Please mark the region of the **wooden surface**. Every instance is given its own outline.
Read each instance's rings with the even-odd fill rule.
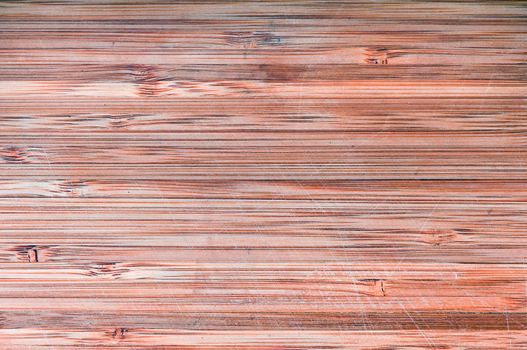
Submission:
[[[0,1],[0,349],[67,349],[71,348],[300,350],[319,349],[527,349],[527,1],[422,2],[418,1],[264,1],[254,2],[82,1]]]

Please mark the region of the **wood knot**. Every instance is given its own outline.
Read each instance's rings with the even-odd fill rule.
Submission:
[[[129,269],[121,267],[116,263],[112,262],[101,262],[90,266],[86,274],[86,275],[99,278],[110,279],[120,279],[124,273],[129,272]]]
[[[381,292],[383,296],[386,296],[385,286],[384,285],[384,281],[380,280],[379,282],[378,280],[378,284]]]
[[[424,241],[435,246],[439,246],[456,240],[457,236],[456,232],[449,230],[439,230],[435,229],[427,232],[423,232],[425,233]]]
[[[369,64],[388,64],[389,54],[388,50],[385,48],[375,48],[373,49],[367,49],[365,55],[365,62]]]
[[[379,279],[373,279],[369,280],[364,280],[364,281],[369,288],[367,288],[367,290],[364,294],[372,296],[386,296],[385,285],[384,281]]]
[[[59,183],[58,186],[58,190],[57,192],[65,194],[67,194],[74,197],[81,196],[83,195],[83,189],[87,187],[86,183],[82,181],[64,181],[66,182]]]
[[[38,263],[47,261],[49,257],[49,246],[27,245],[23,245],[21,246],[17,246],[10,250],[16,252],[17,260],[21,262]]]
[[[39,262],[38,257],[38,250],[35,248],[31,248],[33,249],[29,249],[27,254],[29,262]]]
[[[118,129],[123,128],[129,127],[130,123],[131,122],[135,120],[135,117],[131,115],[127,115],[123,116],[113,116],[109,117],[109,127]]]
[[[128,331],[128,329],[124,328],[116,328],[112,333],[112,338],[117,339],[124,339],[126,334]]]
[[[23,149],[19,147],[13,146],[12,147],[8,147],[0,151],[0,157],[5,161],[9,163],[23,163],[21,164],[29,163],[29,154]]]
[[[149,81],[155,81],[157,78],[156,70],[157,71],[156,67],[152,66],[144,65],[134,65],[133,68],[132,73],[136,81],[146,82]]]
[[[149,97],[161,95],[171,90],[167,86],[166,80],[158,75],[158,70],[155,66],[141,65],[133,65],[132,73],[134,78],[134,81],[137,86],[137,95],[145,97]]]

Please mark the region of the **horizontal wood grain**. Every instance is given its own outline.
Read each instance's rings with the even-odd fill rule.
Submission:
[[[251,350],[378,349],[527,349],[527,139],[527,3],[523,1],[261,1],[25,0],[0,2],[0,349],[238,349]]]
[[[48,330],[29,330],[22,336],[16,331],[0,331],[0,339],[8,341],[8,346],[24,346],[28,344],[35,349],[45,349],[52,346],[61,348],[94,347],[98,349],[108,349],[134,347],[148,347],[152,349],[162,349],[177,343],[180,349],[198,349],[217,350],[235,346],[239,349],[249,350],[292,349],[306,349],[332,346],[344,349],[361,349],[366,346],[380,349],[395,346],[401,348],[410,347],[414,349],[422,349],[448,347],[452,344],[458,344],[462,347],[497,349],[509,348],[522,348],[526,344],[522,333],[518,331],[485,331],[476,333],[463,331],[428,331],[425,338],[421,331],[404,331],[405,337],[400,337],[401,331],[378,331],[375,335],[368,331],[286,331],[186,331],[155,329],[139,329],[117,328],[112,330],[103,329],[90,331],[76,330],[65,331],[52,329]],[[283,346],[283,339],[289,339],[291,346]]]

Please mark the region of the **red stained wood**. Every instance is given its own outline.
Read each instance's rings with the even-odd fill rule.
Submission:
[[[0,349],[237,349],[252,350],[369,349],[527,349],[527,38],[527,4],[522,1],[248,1],[60,1],[0,1]]]

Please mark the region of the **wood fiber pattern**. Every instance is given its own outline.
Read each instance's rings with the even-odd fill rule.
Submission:
[[[184,349],[302,350],[323,349],[527,349],[527,1],[218,1],[60,0],[56,1],[0,1],[0,349]]]

